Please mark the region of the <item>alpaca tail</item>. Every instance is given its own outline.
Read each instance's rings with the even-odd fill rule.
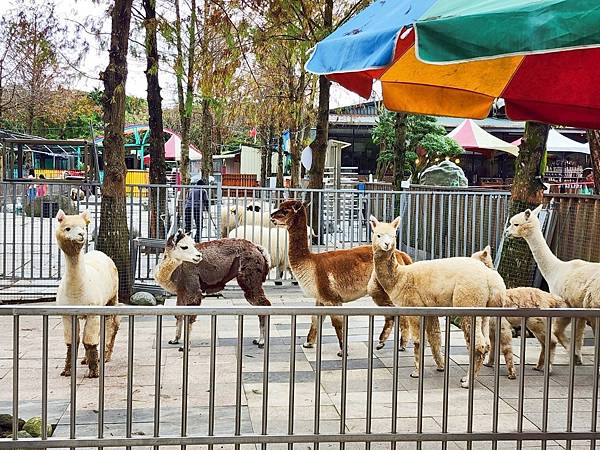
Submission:
[[[271,266],[271,259],[270,255],[266,249],[262,246],[260,245],[256,245],[256,246],[261,254],[265,260],[265,275],[266,273],[267,275],[269,271]],[[266,279],[266,275],[265,276]]]

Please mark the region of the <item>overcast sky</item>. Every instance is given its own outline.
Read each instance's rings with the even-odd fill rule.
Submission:
[[[82,32],[81,39],[86,39],[89,45],[89,51],[84,60],[77,69],[86,76],[81,76],[75,83],[74,88],[89,91],[96,87],[103,87],[97,75],[105,68],[108,62],[108,51],[101,49],[100,44],[94,36]],[[99,5],[92,0],[56,0],[56,15],[62,20],[67,21],[71,19],[83,24],[89,16],[99,21],[104,18],[103,25],[103,32],[110,33],[110,18],[105,18],[106,4]],[[146,81],[144,71],[146,63],[144,58],[136,57],[130,55],[128,63],[128,78],[126,88],[127,94],[145,98],[146,94]],[[331,108],[358,103],[362,100],[359,96],[350,92],[334,83],[331,93]],[[174,76],[167,72],[161,70],[160,79],[165,106],[173,106],[176,101],[175,83]],[[0,15],[11,9],[16,4],[22,5],[24,1],[0,0]],[[25,0],[25,2],[41,1],[43,0]]]

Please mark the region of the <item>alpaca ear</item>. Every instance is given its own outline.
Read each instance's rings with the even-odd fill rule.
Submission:
[[[85,222],[88,226],[91,221],[91,218],[89,213],[88,210],[84,210],[81,214],[80,212],[80,216]]]
[[[391,225],[396,229],[398,228],[401,222],[401,218],[402,217],[398,216],[391,222]]]
[[[311,202],[309,201],[304,201],[303,203],[304,207],[308,209],[308,206],[309,208]]]
[[[59,223],[63,221],[66,216],[65,212],[61,209],[59,209],[59,211],[57,213],[56,218]]]
[[[532,211],[533,212],[531,213],[537,217],[541,211],[543,206],[544,205],[540,204]]]
[[[530,209],[526,209],[524,212],[524,213],[526,220],[529,220],[530,216],[531,218],[532,211]]]
[[[485,256],[490,255],[491,257],[491,249],[490,245],[488,245],[484,248],[483,252],[483,256]]]
[[[166,243],[166,247],[169,248],[174,246],[174,235],[172,235],[168,237]]]
[[[371,225],[371,228],[374,230],[377,225],[379,225],[379,221],[378,220],[375,216],[371,215],[370,214],[369,221]]]
[[[296,213],[300,211],[304,205],[303,204],[301,201],[296,201],[292,207],[293,211]]]

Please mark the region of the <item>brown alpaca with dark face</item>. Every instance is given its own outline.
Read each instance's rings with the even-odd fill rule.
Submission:
[[[278,209],[272,213],[271,217],[274,224],[287,227],[289,234],[289,260],[292,272],[306,295],[315,298],[317,306],[339,306],[367,295],[371,296],[378,306],[393,306],[392,302],[373,275],[373,252],[371,244],[354,248],[313,254],[308,247],[306,204],[296,200],[289,200],[282,203]],[[383,347],[393,327],[394,317],[386,316],[385,324],[379,338],[378,350]],[[343,343],[343,321],[341,316],[331,316],[331,320],[337,334],[341,350]],[[311,328],[304,346],[310,349],[315,343],[317,331],[317,318],[313,317]],[[396,256],[401,264],[411,264],[413,260],[405,253],[396,250]],[[407,322],[401,317],[402,338],[400,346],[404,349],[406,341]]]
[[[179,230],[177,234],[168,238],[165,248],[164,258],[155,269],[154,278],[165,290],[177,295],[177,306],[201,305],[204,293],[216,293],[223,290],[227,282],[235,279],[242,290],[247,301],[254,306],[270,306],[271,304],[265,295],[262,285],[268,274],[270,266],[269,256],[263,248],[243,239],[223,239],[200,243],[195,243],[191,237]],[[260,338],[253,342],[261,347],[264,345],[265,327],[265,316],[259,316],[260,326]],[[177,324],[175,339],[169,342],[176,345],[180,342],[183,320],[183,316],[176,316]],[[189,321],[190,331],[196,316],[191,316]]]

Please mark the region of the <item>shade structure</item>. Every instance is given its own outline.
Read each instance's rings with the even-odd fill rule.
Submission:
[[[555,129],[551,129],[549,132],[546,146],[547,152],[556,152],[575,153],[590,154],[589,143],[580,143],[563,135]],[[518,146],[521,142],[521,138],[511,143]]]
[[[165,143],[165,159],[170,160],[181,161],[181,138],[176,132],[167,129],[164,131],[170,135],[169,139]],[[197,161],[202,159],[201,153],[192,145],[190,145],[189,152],[189,157],[191,161]],[[150,160],[150,156],[146,155],[144,158],[144,163],[148,164]]]
[[[514,120],[530,120],[588,128],[600,128],[600,96],[595,95],[600,82],[600,48],[581,48],[576,50],[515,56],[443,65],[425,64],[416,57],[414,41],[415,35],[410,26],[418,7],[423,5],[417,1],[402,0],[391,2],[381,0],[374,3],[316,46],[306,67],[311,72],[322,74],[364,97],[370,96],[373,78],[381,78],[384,102],[388,109],[414,113],[481,119],[487,116],[495,99],[501,97],[505,100],[507,115]],[[379,33],[380,23],[388,23],[385,33]],[[426,3],[431,7],[448,0],[440,0]],[[491,3],[487,1],[470,3]]]
[[[418,44],[417,49],[418,57],[425,62],[444,63],[511,55],[520,54],[529,54],[568,49],[596,47],[600,44],[600,2],[595,0],[437,0],[428,9],[415,23]]]
[[[447,135],[454,139],[462,147],[466,149],[475,151],[480,150],[493,150],[508,153],[514,156],[518,156],[518,147],[502,140],[485,131],[470,119],[467,119]]]

